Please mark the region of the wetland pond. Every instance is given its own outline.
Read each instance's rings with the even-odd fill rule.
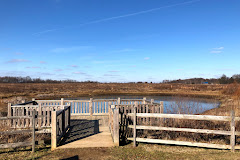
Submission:
[[[187,114],[200,114],[208,110],[219,107],[220,103],[218,100],[212,99],[200,98],[188,97],[170,96],[138,96],[116,95],[112,96],[108,95],[106,96],[94,96],[91,98],[98,99],[116,99],[119,97],[122,99],[141,99],[144,97],[148,98],[147,99],[147,100],[154,99],[154,101],[158,103],[161,101],[163,101],[164,107],[164,113],[169,113],[174,114],[172,113]],[[79,97],[75,99],[88,99],[91,97]]]

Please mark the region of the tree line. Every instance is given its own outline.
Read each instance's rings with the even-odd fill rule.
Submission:
[[[236,83],[240,83],[240,74],[234,74],[233,76],[229,77],[228,77],[224,74],[219,78],[212,78],[208,79],[200,78],[180,79],[176,80],[164,80],[160,83],[175,83],[192,84],[227,84]],[[65,80],[60,80],[44,79],[46,80],[39,78],[32,78],[29,76],[23,77],[5,76],[4,77],[0,77],[0,83],[79,83],[80,81],[73,80],[69,79]],[[81,83],[100,83],[96,81],[91,81],[89,80],[87,81],[81,81]],[[131,83],[149,83],[147,82],[128,82]],[[150,83],[152,83],[151,81]]]
[[[39,78],[31,78],[30,76],[22,77],[5,76],[4,77],[0,77],[0,83],[76,83],[80,81],[78,81],[69,79],[67,80],[58,80],[46,79],[46,80]],[[83,81],[86,83],[96,83],[98,82],[90,81]]]
[[[212,78],[208,79],[200,78],[181,79],[175,80],[163,80],[162,83],[176,83],[193,84],[227,84],[236,83],[240,83],[240,74],[235,74],[230,77],[229,77],[224,74],[219,78]]]

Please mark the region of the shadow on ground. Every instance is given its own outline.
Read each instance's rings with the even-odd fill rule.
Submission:
[[[60,145],[64,145],[72,142],[75,141],[91,136],[95,134],[99,133],[99,120],[85,120],[73,119],[71,120],[70,129],[68,133],[62,141]]]

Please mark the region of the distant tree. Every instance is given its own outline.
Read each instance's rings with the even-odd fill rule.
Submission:
[[[236,82],[240,83],[240,74],[234,74],[232,77],[235,81]]]
[[[229,79],[224,73],[219,79],[219,83],[222,84],[227,84]]]

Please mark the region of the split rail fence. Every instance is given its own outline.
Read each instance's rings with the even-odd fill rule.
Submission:
[[[133,129],[133,137],[129,137],[126,139],[133,141],[133,145],[136,146],[136,142],[156,143],[167,144],[182,145],[200,147],[212,148],[223,149],[230,149],[233,151],[236,149],[240,149],[240,146],[235,144],[235,139],[236,135],[240,135],[240,132],[236,132],[235,127],[235,123],[236,121],[240,121],[240,117],[235,117],[235,115],[234,111],[231,111],[231,116],[223,116],[201,115],[197,115],[175,114],[153,113],[139,113],[137,107],[134,107],[134,108],[133,112],[127,114],[133,121],[133,125],[129,125],[128,127],[132,129]],[[230,137],[230,145],[224,145],[208,143],[202,143],[183,141],[169,140],[157,139],[141,138],[137,137],[137,130],[140,130],[138,129],[145,130],[154,130],[173,131],[182,132],[201,133],[210,134],[229,135]],[[165,127],[159,126],[155,126],[137,125],[137,121],[139,124],[139,118],[147,119],[150,118],[159,119],[163,119],[161,120],[162,122],[165,118],[178,119],[199,120],[215,121],[219,121],[230,122],[231,129],[230,131],[216,130],[201,129],[183,128]]]

